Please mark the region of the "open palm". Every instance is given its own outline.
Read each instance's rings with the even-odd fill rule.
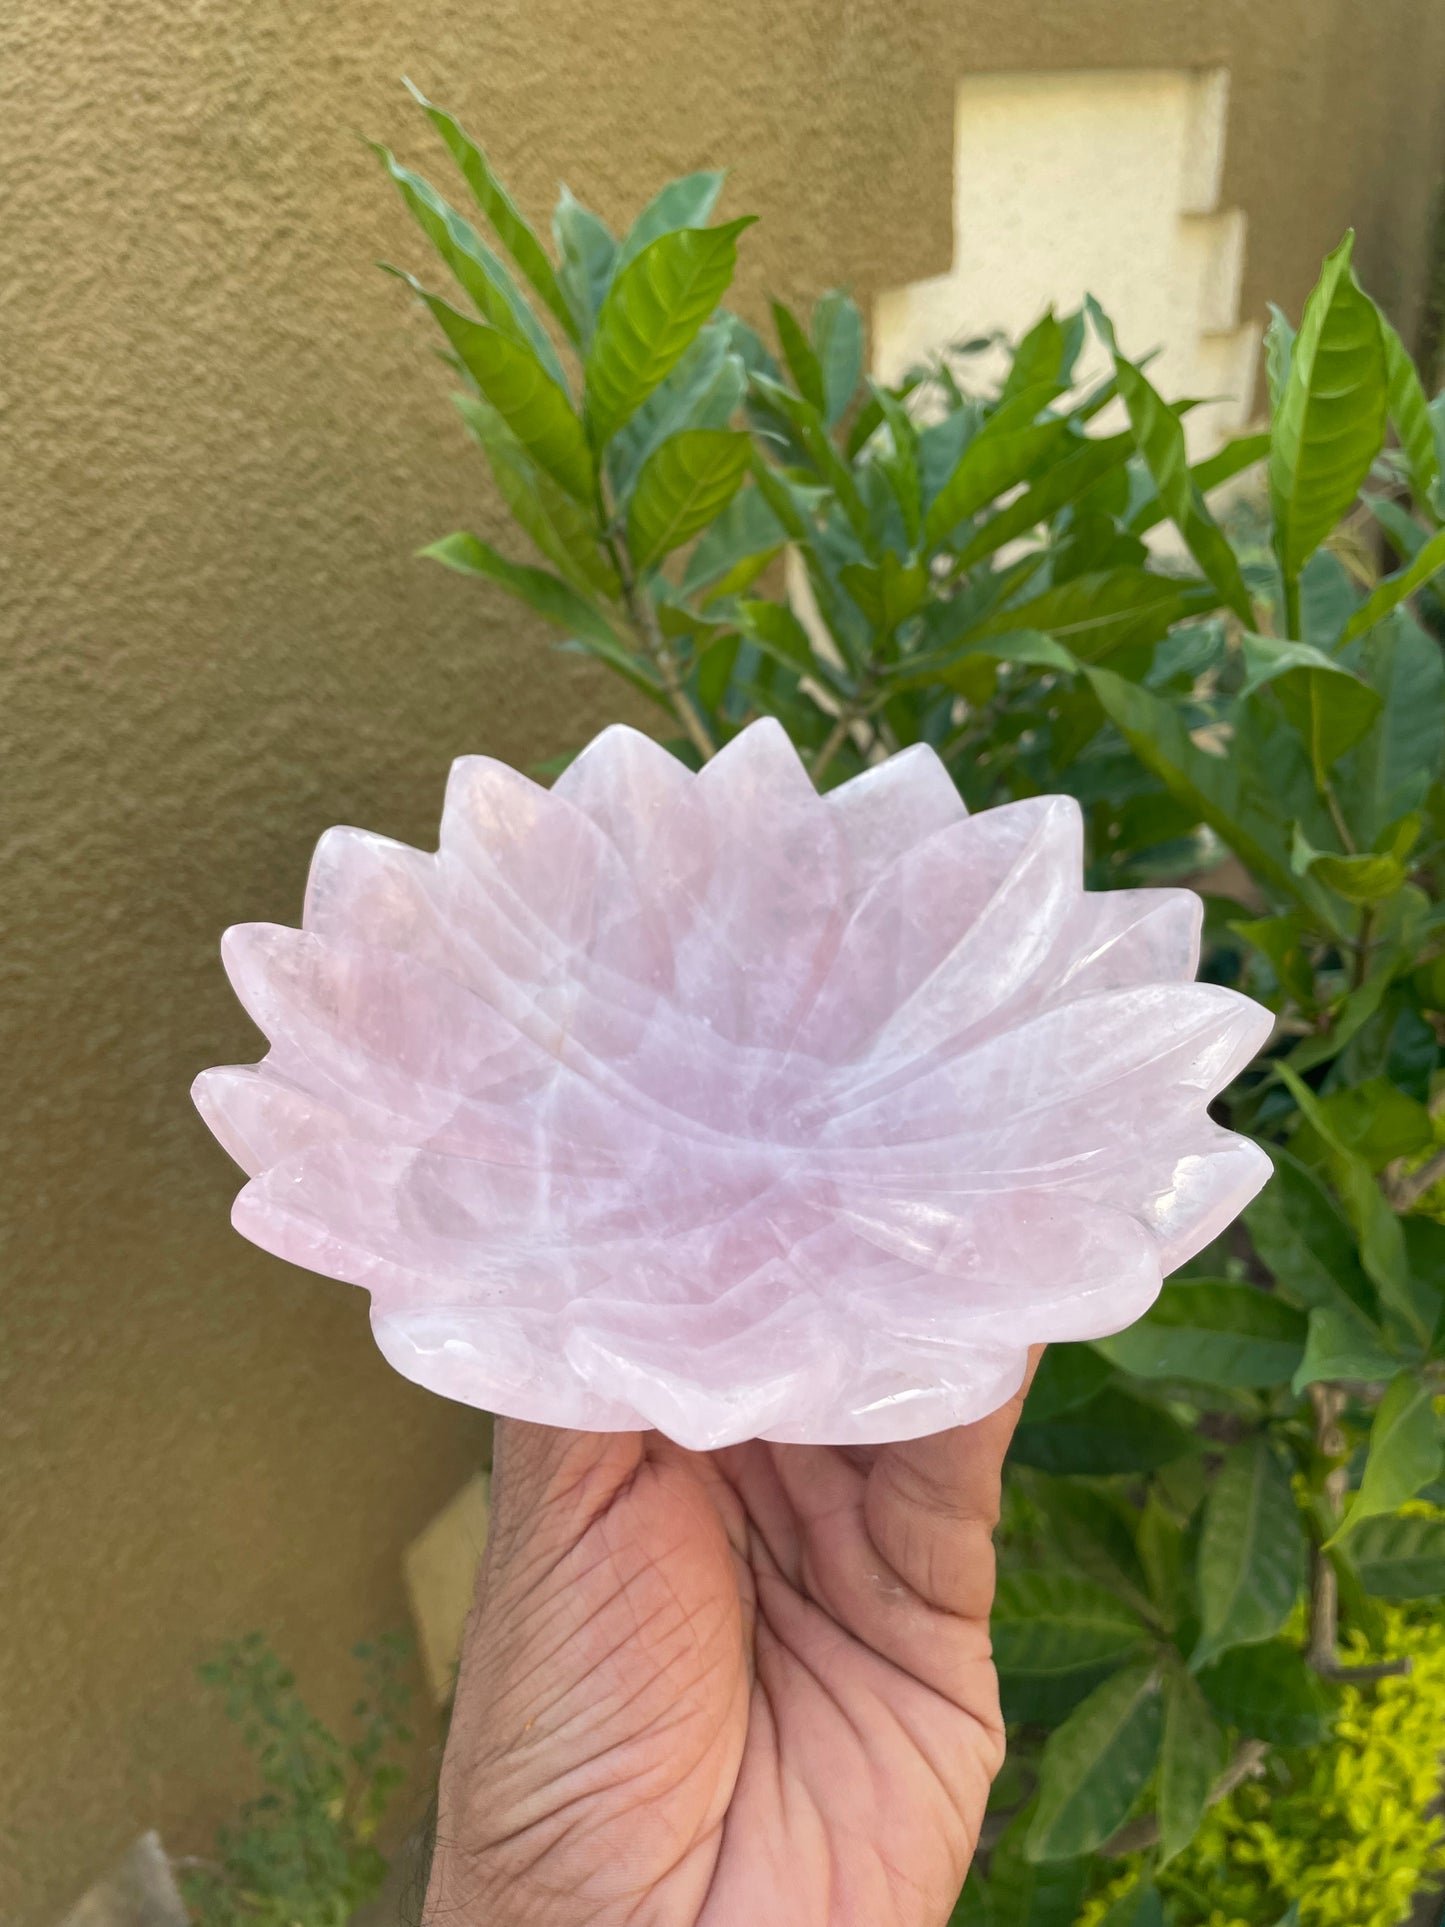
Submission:
[[[1019,1401],[990,1419],[918,1442],[859,1450],[752,1443],[711,1454],[688,1453],[655,1434],[585,1434],[499,1421],[494,1529],[468,1634],[444,1770],[427,1923],[501,1927],[942,1927],[968,1868],[1003,1741],[988,1633],[1000,1464]]]

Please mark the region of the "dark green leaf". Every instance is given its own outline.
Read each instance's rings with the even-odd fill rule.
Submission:
[[[1195,1439],[1162,1408],[1119,1388],[1107,1388],[1090,1401],[1046,1423],[1022,1423],[1016,1431],[1010,1454],[1012,1462],[1050,1472],[1101,1475],[1152,1470],[1196,1448]]]
[[[665,233],[687,228],[701,228],[707,224],[725,181],[724,173],[703,171],[678,178],[665,185],[638,216],[622,241],[612,270],[615,277],[653,241]]]
[[[791,609],[781,604],[759,599],[740,601],[737,606],[737,618],[744,631],[762,648],[799,674],[807,674],[814,669],[814,652],[806,630]]]
[[[1122,434],[1108,438],[1079,440],[1075,446],[1062,445],[1068,452],[1017,498],[978,526],[957,553],[958,567],[967,568],[1009,542],[1026,535],[1079,498],[1103,476],[1125,465],[1133,445],[1132,435]]]
[[[927,566],[921,562],[904,564],[892,550],[884,553],[878,566],[861,563],[847,564],[840,572],[841,582],[873,628],[883,635],[891,634],[898,624],[917,612],[927,598],[930,580]]]
[[[1088,1865],[1082,1858],[1036,1865],[1026,1857],[1025,1846],[1033,1810],[1027,1807],[1007,1828],[990,1858],[989,1896],[991,1907],[989,1927],[1073,1927],[1088,1886]]]
[[[1351,649],[1360,671],[1384,699],[1384,707],[1374,728],[1342,761],[1332,777],[1340,805],[1359,842],[1372,847],[1379,835],[1406,814],[1422,806],[1445,758],[1445,659],[1440,644],[1400,610],[1391,618],[1368,633]]]
[[[1041,1759],[1038,1802],[1026,1843],[1027,1857],[1034,1861],[1066,1860],[1094,1850],[1119,1827],[1153,1772],[1160,1746],[1162,1715],[1158,1673],[1147,1661],[1121,1672],[1096,1689],[1048,1739]]]
[[[1363,1477],[1340,1534],[1349,1535],[1368,1518],[1395,1512],[1440,1475],[1445,1457],[1442,1453],[1441,1427],[1433,1409],[1433,1390],[1429,1383],[1411,1372],[1401,1372],[1392,1382],[1375,1415]]]
[[[785,532],[762,494],[754,486],[742,489],[699,541],[689,557],[683,581],[684,592],[689,595],[705,587],[713,590],[744,563],[758,563],[758,573],[780,550]]]
[[[428,546],[419,553],[459,573],[491,579],[553,622],[583,638],[616,644],[618,639],[603,615],[566,583],[542,570],[511,562],[474,535],[459,531]]]
[[[1397,331],[1381,316],[1381,325],[1387,365],[1389,418],[1396,431],[1409,473],[1411,488],[1418,505],[1430,509],[1440,477],[1440,462],[1427,397],[1413,362]]]
[[[774,300],[771,307],[774,324],[785,362],[801,395],[822,417],[827,409],[826,389],[821,365],[801,325],[785,304]]]
[[[1238,437],[1209,457],[1194,465],[1190,472],[1195,487],[1203,496],[1267,457],[1270,443],[1268,431]],[[1135,534],[1143,534],[1163,519],[1165,511],[1156,494],[1129,518],[1129,527]]]
[[[1367,1593],[1383,1599],[1402,1600],[1445,1595],[1445,1518],[1378,1516],[1364,1520],[1349,1536],[1348,1551]]]
[[[552,266],[534,232],[492,170],[483,152],[463,131],[453,117],[427,100],[410,81],[404,82],[439,132],[461,171],[475,199],[519,269],[566,332],[577,339],[576,324]]]
[[[1174,622],[1201,606],[1197,585],[1137,568],[1125,567],[1080,575],[988,616],[970,632],[976,640],[1012,629],[1039,630],[1067,643],[1071,651],[1084,662],[1095,661],[1114,651],[1159,640]]]
[[[998,1668],[1004,1674],[1059,1675],[1119,1663],[1132,1656],[1146,1636],[1139,1618],[1114,1595],[1089,1581],[1061,1572],[1005,1572],[999,1578],[992,1622],[993,1653]]]
[[[1057,1479],[1030,1479],[1028,1489],[1046,1523],[1048,1540],[1067,1563],[1120,1597],[1140,1613],[1153,1616],[1154,1604],[1135,1538],[1137,1516],[1133,1508],[1115,1496],[1068,1474]]]
[[[1199,1685],[1219,1717],[1247,1735],[1279,1746],[1298,1747],[1317,1743],[1327,1731],[1331,1700],[1324,1686],[1296,1648],[1280,1640],[1232,1648],[1199,1673]]]
[[[1275,1168],[1274,1178],[1246,1208],[1244,1218],[1257,1252],[1282,1290],[1306,1308],[1324,1308],[1373,1314],[1376,1296],[1360,1264],[1354,1235],[1321,1181],[1286,1150],[1274,1145],[1267,1147]]]
[[[1064,441],[1070,434],[1067,424],[1056,418],[1039,423],[1036,416],[1059,391],[1050,381],[1019,394],[997,410],[967,444],[953,472],[930,505],[923,530],[928,547],[937,547],[964,521],[1019,482],[1030,480],[1033,466],[1046,451]]]
[[[1263,1642],[1278,1633],[1288,1619],[1304,1580],[1306,1547],[1302,1522],[1288,1480],[1268,1442],[1261,1438],[1231,1450],[1206,1499],[1196,1570],[1201,1618],[1200,1640],[1190,1663],[1197,1669],[1231,1646]]]
[[[1384,1336],[1359,1313],[1340,1306],[1318,1306],[1310,1314],[1308,1339],[1304,1354],[1292,1377],[1292,1388],[1297,1394],[1312,1383],[1344,1380],[1375,1381],[1391,1377],[1400,1363],[1386,1348]]]
[[[856,304],[845,292],[830,289],[815,303],[812,319],[814,349],[823,379],[825,420],[831,428],[844,414],[857,388],[863,367],[864,335],[862,317]]]
[[[534,461],[580,502],[590,503],[593,495],[593,468],[585,434],[564,393],[527,346],[488,324],[473,321],[426,291],[409,275],[403,277],[431,310],[465,368],[483,394]]]
[[[1306,561],[1351,506],[1383,442],[1387,401],[1386,359],[1378,312],[1356,283],[1350,265],[1354,237],[1351,231],[1325,261],[1320,281],[1308,299],[1273,423],[1269,478],[1276,548],[1287,583],[1296,581]]]
[[[747,436],[722,429],[687,429],[662,441],[643,464],[628,513],[628,541],[637,569],[648,570],[712,522],[734,496],[750,466],[751,446]]]
[[[1065,335],[1063,327],[1050,307],[1019,341],[1014,350],[1008,375],[1000,394],[1000,404],[1006,403],[1040,384],[1061,384],[1062,367],[1065,350]]]
[[[600,449],[671,372],[715,308],[731,280],[736,260],[736,239],[752,216],[710,229],[686,228],[663,234],[648,244],[612,281],[602,305],[587,360],[587,414],[594,445]]]
[[[1031,1422],[1045,1421],[1087,1402],[1099,1392],[1112,1376],[1111,1365],[1092,1345],[1079,1343],[1061,1343],[1048,1346],[1038,1364],[1025,1405],[1025,1416]]]
[[[1407,566],[1383,579],[1354,613],[1346,624],[1342,639],[1347,642],[1374,626],[1390,613],[1407,597],[1445,570],[1445,530],[1441,530],[1424,543]]]
[[[1160,1837],[1159,1864],[1164,1866],[1191,1842],[1203,1817],[1214,1782],[1225,1767],[1226,1739],[1195,1678],[1181,1668],[1172,1668],[1165,1677],[1163,1727],[1156,1802]]]
[[[1148,1878],[1139,1880],[1114,1902],[1098,1923],[1098,1927],[1166,1927],[1163,1903],[1159,1890]]]
[[[1304,1315],[1279,1297],[1253,1286],[1222,1281],[1186,1279],[1167,1283],[1152,1309],[1126,1331],[1095,1342],[1107,1359],[1140,1377],[1185,1380],[1240,1389],[1263,1388],[1288,1379],[1299,1363],[1308,1331]]]
[[[613,273],[618,244],[602,220],[574,198],[565,184],[552,218],[552,229],[562,263],[558,282],[575,323],[568,331],[583,350],[590,343],[597,315]]]
[[[1246,633],[1242,639],[1246,695],[1271,683],[1293,725],[1306,742],[1317,783],[1321,788],[1335,763],[1371,730],[1382,708],[1381,696],[1341,663],[1307,644]]]

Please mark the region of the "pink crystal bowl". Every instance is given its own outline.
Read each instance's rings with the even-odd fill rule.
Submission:
[[[224,962],[239,997],[272,1044],[262,1063],[204,1072],[193,1093],[210,1128],[250,1176],[233,1209],[236,1228],[271,1253],[369,1290],[376,1341],[397,1370],[450,1398],[535,1422],[606,1430],[654,1427],[699,1450],[750,1438],[855,1444],[913,1437],[988,1414],[1017,1390],[1030,1344],[1115,1332],[1150,1305],[1165,1274],[1218,1234],[1269,1175],[1264,1153],[1210,1121],[1205,1106],[1263,1044],[1270,1013],[1224,987],[1195,983],[1200,903],[1184,889],[1084,892],[1080,812],[1072,799],[1047,795],[969,816],[936,755],[914,747],[820,798],[780,726],[760,721],[695,775],[642,734],[604,731],[548,791],[490,758],[462,758],[451,770],[437,854],[340,827],[317,846],[301,930],[255,923],[226,933]]]

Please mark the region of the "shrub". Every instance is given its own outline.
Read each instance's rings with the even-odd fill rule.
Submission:
[[[863,324],[844,294],[824,294],[807,326],[775,304],[776,351],[720,304],[744,222],[708,226],[721,177],[698,174],[666,186],[620,241],[565,192],[554,219],[555,264],[451,117],[426,107],[517,272],[418,176],[381,157],[475,314],[422,291],[466,385],[458,403],[516,520],[548,567],[511,560],[467,532],[434,543],[431,556],[521,598],[656,705],[677,753],[696,764],[759,713],[781,718],[826,788],[895,748],[930,742],[974,808],[1051,789],[1076,795],[1086,816],[1090,887],[1205,879],[1205,975],[1246,988],[1278,1016],[1269,1048],[1218,1104],[1219,1118],[1266,1145],[1277,1173],[1240,1228],[1192,1261],[1130,1332],[1046,1356],[1011,1454],[995,1638],[1013,1744],[1006,1829],[960,1899],[959,1921],[1064,1926],[1123,1857],[1132,1883],[1108,1920],[1186,1920],[1183,1874],[1278,1795],[1329,1814],[1330,1729],[1372,1725],[1405,1655],[1365,1663],[1393,1626],[1380,1602],[1445,1594],[1445,1520],[1401,1509],[1439,1490],[1445,1248],[1441,1046],[1445,1036],[1445,675],[1431,585],[1445,563],[1441,484],[1445,407],[1428,401],[1400,338],[1353,278],[1350,236],[1329,256],[1297,331],[1277,311],[1267,341],[1270,426],[1190,466],[1180,404],[1164,400],[1097,306],[1042,319],[1014,349],[1001,386],[970,381],[967,346],[891,388],[863,379]],[[1220,520],[1209,495],[1256,464],[1265,470],[1260,500]],[[1306,1869],[1281,1860],[1303,1920],[1316,1902]],[[1278,1755],[1289,1779],[1246,1780]],[[1172,552],[1145,539],[1169,522]]]

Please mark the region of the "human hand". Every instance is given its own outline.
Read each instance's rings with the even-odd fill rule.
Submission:
[[[684,1451],[656,1433],[589,1434],[498,1420],[493,1530],[465,1646],[441,1785],[427,1927],[942,1927],[963,1883],[1004,1744],[988,1630],[1002,1461],[1023,1393],[986,1420],[926,1439],[864,1450],[751,1443],[706,1455]]]

